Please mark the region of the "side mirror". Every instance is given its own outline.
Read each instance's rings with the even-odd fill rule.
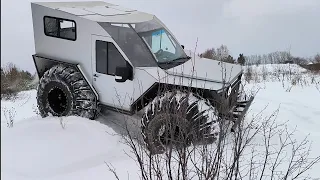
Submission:
[[[181,45],[182,49],[184,49],[184,45]]]
[[[121,67],[116,67],[115,77],[115,81],[118,82],[124,82],[129,79],[130,80],[132,80],[133,73],[132,68],[130,64],[126,64],[128,65],[124,67],[122,66],[123,67],[119,66]]]

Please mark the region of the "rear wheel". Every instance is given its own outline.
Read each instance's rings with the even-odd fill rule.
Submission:
[[[75,68],[67,66],[61,64],[53,67],[44,73],[44,74],[40,80],[37,91],[37,98],[38,108],[42,117],[47,117],[50,113],[54,116],[69,116],[73,115],[93,119],[96,117],[96,111],[97,107],[96,99],[95,95],[88,84],[83,78],[80,72],[78,72]]]
[[[162,95],[157,97],[147,106],[142,119],[142,135],[147,147],[152,154],[156,154],[163,153],[167,147],[171,146],[180,147],[187,146],[193,143],[212,143],[217,140],[220,131],[218,119],[216,115],[215,108],[201,98],[192,93],[187,93],[178,91],[176,92],[167,92]]]

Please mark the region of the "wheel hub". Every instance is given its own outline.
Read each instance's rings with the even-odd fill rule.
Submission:
[[[186,120],[183,118],[176,115],[164,115],[168,117],[159,116],[157,119],[162,123],[158,123],[158,128],[155,128],[154,137],[158,142],[162,144],[163,147],[170,145],[180,146],[186,143],[187,132],[187,128]]]
[[[63,90],[57,87],[51,89],[48,94],[48,102],[49,106],[55,114],[61,115],[66,111],[67,107],[67,97]]]

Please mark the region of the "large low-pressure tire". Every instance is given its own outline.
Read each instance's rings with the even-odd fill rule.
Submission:
[[[162,95],[155,98],[145,109],[142,119],[142,135],[148,150],[153,154],[163,153],[168,146],[183,147],[190,145],[191,143],[196,144],[201,142],[206,144],[215,142],[218,138],[220,130],[218,118],[214,107],[210,105],[207,101],[192,93],[187,93],[179,91],[175,92],[167,92]]]
[[[79,71],[73,67],[60,64],[48,69],[41,78],[38,86],[37,93],[37,101],[39,112],[42,117],[46,117],[50,114],[54,116],[80,116],[85,118],[94,119],[96,116],[97,104],[95,95],[88,84],[83,77]]]

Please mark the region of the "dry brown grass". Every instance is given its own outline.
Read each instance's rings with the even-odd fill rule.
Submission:
[[[30,86],[30,82],[33,80],[35,76],[30,74],[32,73],[27,71],[21,70],[15,65],[11,63],[10,63],[5,67],[1,67],[1,99],[10,99],[15,98],[18,92],[31,89],[35,87],[34,86]]]
[[[320,62],[318,63],[311,64],[305,65],[299,65],[302,67],[308,70],[316,73],[320,73]]]

